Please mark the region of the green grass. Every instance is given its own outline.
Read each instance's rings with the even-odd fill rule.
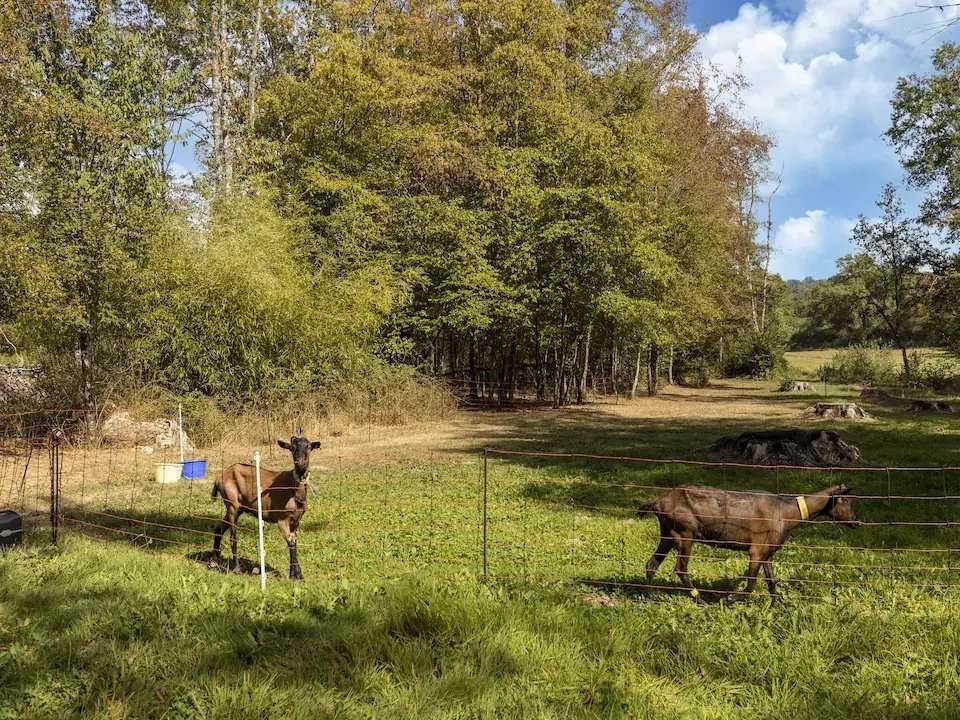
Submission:
[[[659,573],[660,591],[637,587],[657,533],[654,520],[633,518],[632,508],[655,491],[623,485],[670,486],[684,482],[801,492],[838,480],[811,472],[738,471],[553,458],[490,458],[489,465],[489,583],[480,579],[479,459],[454,453],[433,461],[316,472],[318,489],[299,535],[305,583],[286,581],[287,551],[274,527],[267,527],[268,591],[262,597],[256,577],[226,573],[208,563],[210,517],[220,512],[203,485],[158,486],[145,480],[146,469],[115,462],[105,483],[68,487],[63,504],[68,515],[112,530],[69,525],[59,549],[32,533],[26,547],[0,556],[0,719],[17,718],[599,717],[652,718],[953,718],[960,714],[959,529],[870,526],[855,531],[821,524],[798,531],[776,560],[788,606],[771,610],[763,587],[747,604],[698,608],[677,589],[670,557]],[[698,458],[712,438],[757,425],[748,418],[653,420],[600,412],[536,416],[521,435],[485,439],[501,447]],[[860,447],[868,464],[957,465],[958,419],[918,417],[877,406],[880,423],[844,425],[843,435]],[[960,495],[960,474],[854,473],[843,478],[862,494]],[[960,501],[884,501],[859,501],[858,514],[867,522],[960,520]],[[741,554],[697,547],[690,568],[699,586],[720,591],[732,589],[747,563]],[[241,525],[241,553],[248,569],[255,561],[255,527],[248,516]],[[786,402],[759,384],[730,391],[775,403]],[[136,517],[135,523],[94,513]]]
[[[806,378],[815,378],[818,368],[824,365],[828,365],[839,350],[835,348],[785,352],[785,358],[788,364],[788,373]],[[941,348],[916,348],[924,357],[931,360],[954,359],[947,351]],[[888,348],[882,352],[894,366],[899,368],[902,362],[900,350]]]

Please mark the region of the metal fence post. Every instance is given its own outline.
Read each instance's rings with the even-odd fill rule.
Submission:
[[[489,576],[488,553],[488,458],[489,452],[485,447],[483,455],[482,507],[482,544],[483,566],[483,579],[487,581]]]
[[[60,444],[63,434],[58,428],[49,434],[50,500],[50,516],[52,540],[55,545],[58,541],[61,518],[60,506],[61,490],[61,478],[62,458]]]

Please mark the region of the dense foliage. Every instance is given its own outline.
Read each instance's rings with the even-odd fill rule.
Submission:
[[[8,111],[0,122],[3,189],[0,252],[5,277],[0,318],[5,334],[49,365],[61,367],[88,406],[113,388],[156,382],[174,391],[242,400],[356,382],[385,361],[447,378],[466,394],[492,393],[508,400],[519,387],[559,404],[582,399],[587,389],[635,393],[642,378],[651,393],[664,373],[693,381],[721,367],[768,373],[786,340],[782,282],[769,274],[769,252],[755,242],[769,142],[734,112],[740,81],[706,74],[679,1],[422,0],[416,3],[346,2],[33,0],[2,10],[0,92]],[[170,171],[173,146],[195,142],[205,169],[188,193]]]

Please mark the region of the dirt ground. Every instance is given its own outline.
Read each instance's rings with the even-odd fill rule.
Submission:
[[[322,467],[330,466],[333,458],[352,465],[377,464],[434,458],[438,455],[468,456],[472,459],[486,447],[524,447],[534,442],[543,449],[564,450],[573,435],[581,447],[593,431],[606,433],[618,427],[661,425],[699,420],[712,425],[737,425],[754,420],[778,425],[800,420],[800,413],[816,400],[816,396],[782,395],[774,392],[774,384],[743,380],[724,380],[706,388],[698,389],[669,386],[659,396],[595,400],[586,405],[554,409],[549,407],[505,410],[460,410],[442,422],[417,423],[391,427],[352,427],[335,436],[323,438],[324,447],[318,460]]]
[[[668,387],[657,397],[595,399],[587,405],[557,409],[537,407],[504,410],[460,409],[441,421],[411,423],[393,426],[359,424],[332,429],[319,426],[306,429],[311,438],[320,438],[324,447],[313,455],[313,471],[324,476],[354,469],[408,465],[475,463],[484,448],[635,455],[658,458],[705,459],[708,446],[722,436],[764,428],[803,426],[824,422],[803,417],[803,410],[824,397],[776,392],[776,383],[745,380],[723,380],[703,389]],[[64,450],[63,486],[71,494],[92,492],[135,496],[149,488],[156,463],[179,460],[176,450],[150,452],[144,448],[108,447]],[[249,432],[254,442],[231,442],[198,450],[195,456],[209,460],[208,474],[202,485],[232,462],[252,462],[255,451],[260,451],[264,467],[281,469],[289,466],[289,454],[276,446],[276,436],[285,436],[286,428]],[[16,506],[18,497],[34,495],[39,508],[46,493],[47,450],[39,449],[24,477],[23,458],[6,458],[0,471],[0,500]],[[881,427],[871,437],[863,437],[864,429],[845,424],[845,431],[879,448],[890,444]],[[831,398],[855,396],[852,388],[828,387]],[[956,423],[937,420],[945,425],[932,431],[956,434]]]

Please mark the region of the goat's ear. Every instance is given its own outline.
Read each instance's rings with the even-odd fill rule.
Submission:
[[[320,448],[321,448],[321,442],[319,441],[313,441],[311,444],[311,450],[316,450]]]
[[[291,450],[291,445],[287,442],[283,440],[278,439],[277,443],[279,447],[280,447],[287,450]]]
[[[844,484],[841,484],[836,494],[839,495],[849,495],[852,491],[852,489]]]

